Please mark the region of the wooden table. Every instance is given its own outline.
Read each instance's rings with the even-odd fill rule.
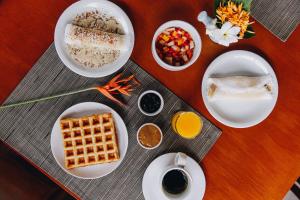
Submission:
[[[300,118],[300,69],[300,27],[295,31],[286,43],[282,42],[257,23],[253,26],[258,36],[252,39],[242,41],[227,48],[212,43],[204,33],[204,27],[196,21],[197,14],[202,10],[212,11],[212,1],[174,0],[163,1],[135,0],[120,0],[115,2],[126,11],[132,21],[135,30],[136,38],[135,47],[131,58],[153,75],[178,95],[201,112],[223,130],[223,134],[214,147],[201,163],[206,175],[207,183],[205,199],[281,199],[289,189],[292,184],[300,174],[300,144],[299,140]],[[243,49],[255,52],[263,56],[274,67],[279,83],[279,96],[277,104],[271,115],[263,122],[257,126],[245,129],[236,129],[224,126],[215,120],[208,112],[203,103],[200,90],[202,77],[206,68],[213,59],[222,53],[233,49]],[[58,1],[26,0],[28,1],[0,1],[0,22],[1,26],[0,39],[0,64],[1,68],[0,79],[0,100],[3,101],[12,91],[36,61],[53,41],[53,34],[56,22],[62,11],[73,2],[72,0]],[[179,72],[169,72],[159,67],[152,57],[150,48],[152,37],[157,27],[164,22],[173,19],[180,19],[189,22],[195,26],[202,37],[203,47],[200,57],[194,65],[186,70]]]

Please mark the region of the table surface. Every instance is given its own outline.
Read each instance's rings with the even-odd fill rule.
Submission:
[[[126,11],[132,21],[135,30],[136,38],[132,59],[154,76],[179,96],[203,114],[223,130],[223,134],[201,164],[204,169],[207,181],[207,187],[204,199],[256,199],[281,199],[300,174],[300,147],[298,131],[300,127],[300,80],[300,70],[296,69],[300,66],[300,28],[299,26],[286,43],[282,42],[259,24],[253,24],[257,35],[254,39],[244,40],[227,48],[212,43],[205,34],[203,25],[196,21],[197,14],[202,10],[212,11],[213,2],[208,0],[198,1],[189,0],[183,1],[179,0],[159,1],[120,0],[115,2]],[[233,49],[242,49],[252,51],[261,55],[273,66],[279,82],[279,97],[276,107],[269,117],[259,125],[245,129],[236,129],[224,126],[218,122],[209,114],[204,105],[200,92],[202,77],[209,63],[220,54]],[[0,1],[0,21],[1,25],[0,40],[0,65],[2,70],[0,74],[0,100],[3,101],[13,90],[37,60],[53,41],[53,33],[57,19],[64,9],[74,1],[70,0],[60,1],[52,1],[47,4],[41,0],[27,0],[16,3],[12,1]],[[164,22],[173,19],[180,19],[189,22],[195,26],[202,37],[203,47],[200,57],[194,65],[186,70],[179,72],[169,72],[159,67],[155,62],[151,54],[151,43],[152,37],[157,27]]]

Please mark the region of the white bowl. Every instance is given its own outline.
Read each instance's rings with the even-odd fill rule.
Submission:
[[[137,140],[139,145],[143,148],[149,150],[157,148],[162,143],[163,135],[161,129],[156,124],[152,123],[146,123],[144,124],[138,129],[137,134]],[[152,147],[146,147],[142,144],[140,142],[138,137],[139,135],[140,130],[145,126],[147,125],[151,125],[155,127],[159,130],[161,137],[160,141],[156,146]]]
[[[173,20],[165,23],[160,26],[155,33],[152,40],[152,53],[154,58],[159,65],[164,68],[171,71],[179,71],[187,68],[193,64],[198,58],[200,55],[201,50],[202,46],[201,38],[197,30],[190,24],[186,22],[179,20]],[[155,45],[157,37],[166,29],[172,27],[178,27],[183,29],[187,31],[191,36],[195,44],[195,46],[191,60],[187,63],[183,65],[179,66],[173,66],[166,63],[159,57],[156,51]]]
[[[164,100],[161,94],[156,91],[152,90],[149,90],[145,91],[141,94],[140,95],[138,99],[138,107],[141,113],[142,112],[144,115],[149,116],[154,116],[160,113],[162,110],[164,106]],[[153,93],[159,96],[159,97],[161,101],[161,105],[160,107],[156,112],[152,113],[147,113],[144,111],[142,109],[140,105],[141,98],[146,94],[148,94],[149,93]]]
[[[80,75],[87,77],[103,77],[111,74],[119,70],[128,60],[132,52],[134,44],[134,32],[133,27],[130,20],[124,11],[119,7],[113,3],[109,1],[105,0],[86,0],[82,1],[78,1],[70,6],[63,12],[58,21],[55,28],[54,39],[55,47],[59,57],[66,66],[74,72]],[[66,45],[64,41],[64,33],[66,25],[72,22],[76,15],[89,11],[94,11],[97,10],[101,13],[107,14],[109,16],[114,16],[116,19],[122,26],[127,39],[126,44],[128,47],[126,51],[121,51],[120,56],[113,62],[94,69],[85,67],[83,67],[78,63],[71,58],[68,53],[66,49]]]

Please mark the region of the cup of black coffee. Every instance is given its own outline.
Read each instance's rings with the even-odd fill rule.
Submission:
[[[186,160],[186,155],[182,153],[177,153],[176,157],[175,158],[174,164],[167,168],[167,169],[163,174],[161,179],[161,183],[163,192],[167,198],[176,200],[177,199],[184,199],[188,194],[190,190],[192,180],[190,175],[185,168]]]

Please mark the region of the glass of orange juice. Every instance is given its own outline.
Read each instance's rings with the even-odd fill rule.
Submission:
[[[202,118],[201,120],[200,116],[193,112],[189,112],[180,111],[175,114],[172,119],[172,127],[174,131],[182,137],[188,139],[192,139],[194,138],[201,133],[201,132],[203,125]]]

